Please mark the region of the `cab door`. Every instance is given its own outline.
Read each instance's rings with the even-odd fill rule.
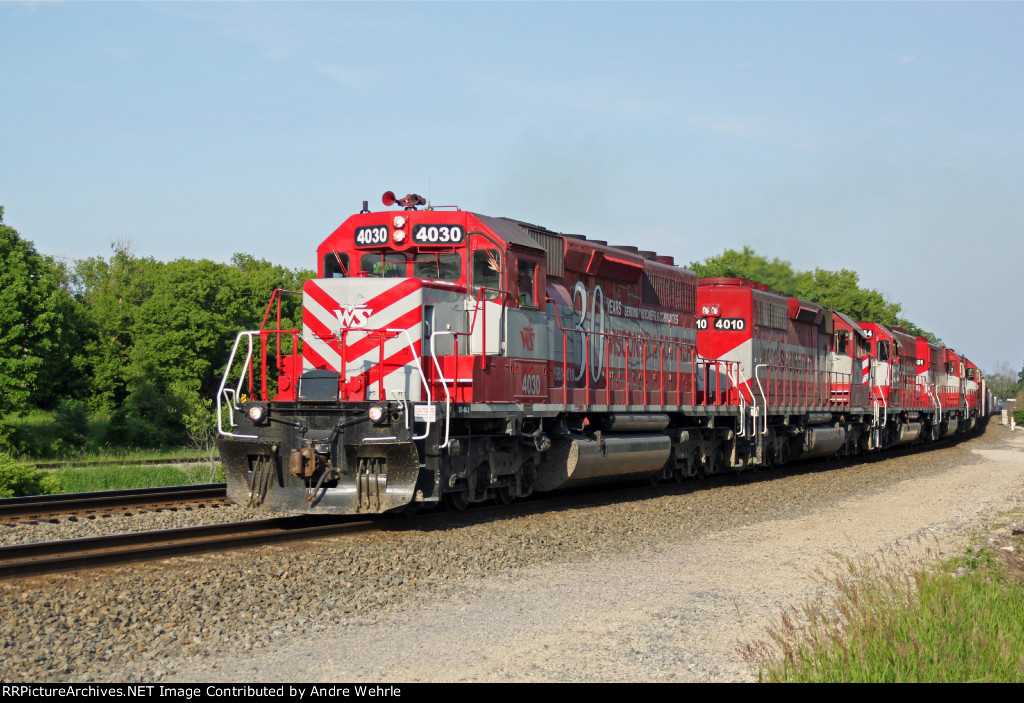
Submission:
[[[467,308],[467,328],[470,333],[470,355],[500,355],[504,345],[503,335],[507,290],[503,285],[507,267],[507,254],[494,240],[480,234],[472,234],[470,238],[469,293]]]
[[[547,323],[546,282],[546,261],[544,252],[513,246],[509,247],[506,283],[510,298],[506,313],[506,355],[513,360],[510,365],[513,400],[520,402],[539,402],[547,398],[549,381],[548,364],[549,332]]]

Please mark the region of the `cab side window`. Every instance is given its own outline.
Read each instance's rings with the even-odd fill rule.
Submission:
[[[844,355],[849,355],[849,332],[846,330],[838,330],[835,335],[835,350],[837,354]]]
[[[863,357],[870,355],[870,343],[866,340],[859,336],[857,338],[857,352],[858,356]]]
[[[519,295],[518,300],[519,306],[535,307],[535,271],[536,265],[534,262],[522,261],[518,261],[518,287]]]
[[[323,265],[323,278],[342,278],[349,276],[349,255],[346,253],[340,253],[332,252],[324,256]]]
[[[478,249],[473,254],[472,264],[473,286],[477,288],[501,289],[501,252],[496,249]]]

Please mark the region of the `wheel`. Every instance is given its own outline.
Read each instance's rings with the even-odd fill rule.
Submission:
[[[691,458],[691,466],[695,468],[693,474],[699,479],[703,479],[707,478],[708,474],[707,468],[702,460],[699,450],[695,450]]]
[[[719,446],[714,453],[714,473],[720,473],[725,469],[727,464],[725,450]]]
[[[449,508],[455,511],[460,511],[465,510],[469,503],[468,497],[466,491],[458,491],[445,494],[445,501]]]
[[[511,488],[502,486],[495,491],[495,500],[498,504],[507,505],[511,504],[515,498],[511,489]]]

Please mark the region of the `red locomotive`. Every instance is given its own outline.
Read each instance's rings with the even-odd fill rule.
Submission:
[[[858,454],[969,431],[986,413],[986,388],[977,367],[937,344],[781,294],[744,279],[702,279],[653,252],[553,232],[533,224],[446,208],[425,208],[421,197],[385,194],[384,203],[404,209],[354,214],[318,247],[318,276],[303,286],[302,329],[281,330],[281,291],[275,293],[261,329],[239,334],[218,395],[219,445],[231,499],[251,506],[304,512],[373,513],[444,501],[456,507],[493,498],[503,501],[569,485],[627,477],[678,478],[781,464],[800,457]]]

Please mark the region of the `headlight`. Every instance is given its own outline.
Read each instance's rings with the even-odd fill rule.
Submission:
[[[406,225],[406,219],[403,215],[399,215],[394,218],[393,222],[395,229],[401,229]]]
[[[385,407],[380,405],[374,405],[369,408],[368,413],[369,419],[375,424],[381,423],[385,417]]]
[[[252,422],[259,423],[264,418],[265,412],[265,408],[260,405],[253,405],[248,408],[248,415]]]

